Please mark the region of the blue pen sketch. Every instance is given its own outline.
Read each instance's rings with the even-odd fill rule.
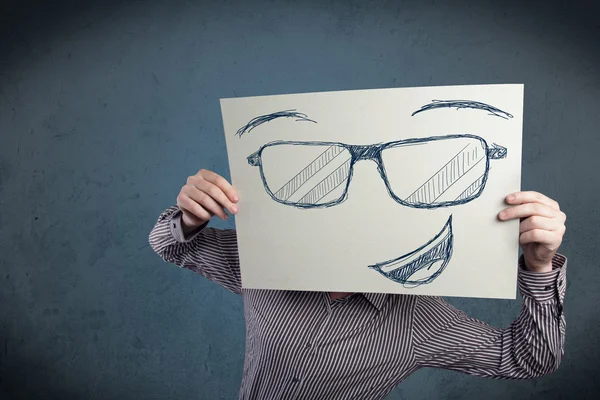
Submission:
[[[294,109],[289,110],[285,110],[276,112],[269,114],[263,115],[256,117],[251,120],[244,126],[239,129],[236,133],[237,137],[242,137],[246,133],[251,131],[262,124],[273,120],[279,118],[294,118],[298,121],[303,121],[317,123],[317,122],[309,118],[306,114],[298,112]]]
[[[513,115],[505,111],[485,103],[471,100],[432,100],[432,102],[423,106],[418,110],[412,113],[411,116],[415,115],[422,112],[434,109],[443,108],[453,108],[460,109],[465,108],[478,109],[488,111],[489,115],[496,116],[505,119],[513,118]]]
[[[495,144],[488,145],[484,139],[478,136],[467,134],[457,134],[434,137],[414,138],[370,145],[351,145],[337,142],[299,141],[276,141],[265,144],[247,158],[249,165],[260,167],[260,174],[265,190],[273,200],[281,204],[302,209],[324,208],[337,205],[346,200],[349,186],[352,178],[354,165],[360,160],[371,160],[375,162],[389,194],[398,203],[412,208],[432,209],[459,205],[467,203],[479,197],[483,191],[489,175],[490,161],[507,157],[507,148]],[[400,158],[408,146],[431,146],[437,144],[437,150],[450,148],[455,150],[436,160],[442,166],[434,173],[421,179],[410,188],[405,187],[396,180],[392,183],[390,176],[398,173],[395,169],[391,170],[386,169],[386,162]],[[271,177],[265,173],[264,154],[266,150],[270,155],[280,149],[290,152],[308,154],[303,163],[288,169],[285,165],[276,165],[277,174],[286,178],[277,183],[271,182]]]
[[[432,209],[462,205],[477,199],[482,193],[488,180],[491,160],[499,160],[507,157],[507,148],[495,143],[488,144],[482,137],[470,134],[450,134],[442,136],[407,139],[368,145],[354,145],[338,142],[310,141],[275,141],[265,144],[247,158],[249,165],[259,167],[261,179],[266,192],[277,203],[302,209],[326,208],[340,204],[346,200],[355,164],[362,160],[374,161],[390,197],[401,205],[422,209]],[[452,256],[454,239],[451,214],[442,229],[430,240],[418,248],[397,258],[367,266],[386,278],[407,288],[412,288],[431,283],[445,270]],[[513,118],[512,114],[485,103],[468,100],[433,100],[416,111],[412,115],[439,108],[467,108],[485,110],[491,115],[506,119]],[[317,122],[294,110],[286,110],[256,117],[236,132],[237,136],[241,137],[263,123],[279,118],[294,118],[298,121]],[[410,154],[412,146],[419,146],[430,156],[420,157]]]
[[[442,229],[438,234],[425,244],[413,251],[397,258],[368,266],[372,269],[375,270],[387,278],[393,281],[401,284],[406,288],[414,288],[424,284],[430,283],[442,273],[448,264],[452,256],[453,246],[452,215],[451,215]]]

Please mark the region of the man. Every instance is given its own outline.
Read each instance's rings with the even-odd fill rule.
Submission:
[[[565,289],[566,258],[556,253],[564,236],[566,215],[560,210],[558,203],[537,192],[517,192],[506,197],[508,207],[499,214],[500,221],[520,219],[520,244],[524,254],[519,261],[518,285],[523,298],[522,312],[507,329],[497,329],[467,316],[438,297],[374,293],[335,293],[242,289],[235,231],[206,228],[213,215],[227,220],[227,211],[236,215],[238,198],[236,191],[224,178],[211,171],[203,170],[189,178],[177,198],[177,204],[161,214],[149,237],[151,246],[164,260],[194,271],[243,297],[246,322],[246,352],[240,399],[381,399],[411,373],[422,367],[438,367],[480,376],[511,379],[524,379],[542,376],[558,369],[563,353],[565,321],[562,311]]]

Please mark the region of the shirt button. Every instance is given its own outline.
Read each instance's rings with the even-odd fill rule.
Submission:
[[[305,345],[305,349],[309,350],[309,349],[313,348],[312,347],[311,343],[306,343]]]
[[[297,377],[293,377],[295,378],[292,378],[292,383],[297,383],[301,380]]]

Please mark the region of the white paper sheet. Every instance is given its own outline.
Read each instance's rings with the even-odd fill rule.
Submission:
[[[520,189],[522,141],[523,84],[405,88],[332,92],[222,99],[221,104],[232,182],[240,197],[236,220],[243,288],[323,291],[374,292],[515,299],[518,247],[518,221],[500,222],[496,214],[505,207],[505,196]]]

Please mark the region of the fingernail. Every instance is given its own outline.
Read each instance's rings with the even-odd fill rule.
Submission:
[[[234,205],[234,206],[231,207],[232,214],[233,212],[234,214],[238,212],[238,207]]]
[[[515,200],[515,196],[511,194],[511,196],[510,194],[507,198],[507,202],[508,200],[509,202]]]

